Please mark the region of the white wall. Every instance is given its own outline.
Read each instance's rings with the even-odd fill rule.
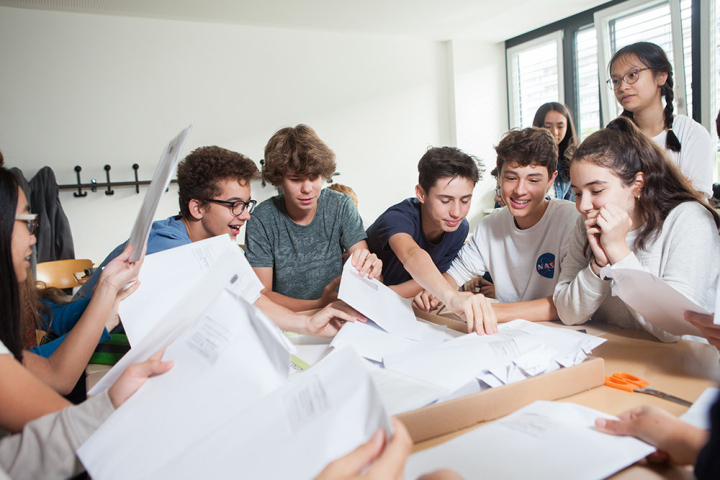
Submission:
[[[475,190],[472,207],[468,217],[472,230],[483,216],[482,210],[492,208],[494,201],[495,180],[490,174],[496,163],[496,155],[493,147],[498,143],[503,133],[507,131],[508,120],[507,103],[507,92],[505,70],[505,50],[504,43],[491,43],[460,39],[452,41],[452,59],[454,74],[455,117],[457,141],[457,146],[465,151],[475,154],[483,160],[486,169],[481,182]]]
[[[416,163],[428,146],[458,143],[464,150],[492,160],[489,149],[505,128],[504,58],[498,45],[453,44],[390,36],[370,36],[40,11],[0,7],[0,146],[8,166],[19,166],[29,179],[42,165],[52,166],[60,183],[75,183],[74,165],[82,165],[84,183],[93,178],[104,181],[104,164],[110,164],[112,181],[132,180],[132,163],[140,163],[140,179],[149,179],[164,144],[191,120],[196,123],[185,150],[215,144],[244,153],[258,162],[267,139],[280,127],[307,122],[335,150],[341,175],[336,181],[353,186],[360,199],[360,214],[370,222],[388,206],[412,194],[417,177]],[[61,193],[61,200],[72,225],[77,255],[99,261],[116,245],[127,237],[142,199],[132,188],[116,188],[114,197],[98,192],[77,200],[70,192]],[[176,187],[170,187],[156,218],[163,218],[178,212]],[[262,200],[274,193],[272,187],[253,186],[254,197]]]

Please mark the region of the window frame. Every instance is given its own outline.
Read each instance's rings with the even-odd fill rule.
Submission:
[[[524,52],[549,43],[555,43],[557,51],[558,65],[558,89],[560,100],[558,101],[563,102],[565,93],[564,86],[564,78],[563,33],[562,29],[554,32],[541,36],[517,46],[506,49],[506,73],[508,81],[508,112],[509,124],[512,126],[520,126],[520,120],[517,116],[517,112],[519,107],[516,103],[516,95],[513,94],[510,85],[515,85],[517,80],[514,64],[515,57]]]

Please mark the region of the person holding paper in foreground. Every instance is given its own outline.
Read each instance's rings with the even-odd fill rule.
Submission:
[[[454,313],[469,319],[486,319],[480,323],[484,331],[492,333],[496,323],[488,301],[481,295],[476,296],[469,293],[460,293],[443,279],[442,275],[448,268],[465,241],[469,228],[466,217],[470,207],[473,190],[480,177],[481,162],[455,147],[429,148],[418,163],[419,179],[416,188],[416,198],[409,198],[385,211],[367,230],[369,248],[382,260],[384,267],[383,282],[402,297],[412,298],[424,288],[436,294]]]
[[[561,264],[568,248],[570,231],[578,215],[572,203],[565,200],[546,198],[548,190],[552,188],[557,174],[558,149],[555,140],[548,130],[533,127],[507,132],[496,147],[499,185],[506,208],[497,209],[478,224],[470,241],[462,248],[445,275],[447,282],[454,288],[475,277],[490,272],[495,285],[495,297],[501,302],[492,304],[492,310],[498,321],[505,322],[520,318],[530,321],[544,321],[558,319],[552,296],[553,290],[560,276]],[[429,311],[437,305],[437,300],[424,291],[415,298],[414,306]]]
[[[131,252],[129,248],[99,276],[98,293],[90,302],[84,301],[78,310],[77,316],[71,324],[72,328],[61,343],[45,351],[43,355],[28,350],[28,337],[35,339],[36,318],[30,318],[31,306],[40,305],[28,258],[35,243],[36,215],[31,214],[24,193],[11,173],[1,167],[0,188],[3,199],[3,206],[15,205],[17,209],[7,213],[16,214],[13,233],[13,253],[17,242],[22,237],[22,249],[19,242],[14,268],[17,273],[17,280],[14,285],[4,284],[7,294],[11,289],[17,292],[19,300],[18,326],[21,343],[10,347],[26,368],[42,381],[61,394],[68,394],[78,382],[97,344],[107,333],[106,327],[111,330],[118,323],[117,314],[120,301],[135,291],[139,285],[135,284],[123,291],[124,286],[137,278],[141,263],[125,263]],[[52,309],[58,312],[68,309],[73,310],[73,304],[62,304]],[[5,297],[1,303],[8,304],[12,301]],[[48,324],[52,325],[52,312]]]
[[[382,262],[368,251],[362,219],[349,196],[322,187],[324,181],[331,179],[336,167],[335,154],[318,136],[312,128],[303,124],[278,130],[266,144],[262,174],[265,181],[281,189],[282,193],[261,203],[246,230],[246,257],[266,289],[262,292],[274,302],[294,311],[322,308],[336,300],[344,256],[348,255],[352,264],[362,274],[373,278],[381,274]]]
[[[178,175],[180,215],[154,222],[148,240],[147,255],[228,233],[234,241],[241,228],[251,217],[256,201],[251,199],[251,181],[258,177],[259,172],[254,162],[242,154],[215,146],[197,148],[181,161],[178,167]],[[311,316],[293,313],[262,295],[255,304],[283,330],[318,336],[334,336],[344,321],[352,321],[363,318],[340,302],[334,303]],[[123,251],[124,244],[119,246],[106,258],[101,267],[83,286],[79,296],[90,296],[102,268]]]
[[[582,324],[592,318],[617,324],[625,328],[644,328],[662,341],[676,341],[677,337],[651,324],[611,294],[611,281],[603,279],[602,267],[637,268],[653,273],[707,311],[713,311],[720,269],[720,237],[718,233],[719,217],[659,147],[638,130],[630,120],[621,117],[612,121],[608,127],[593,134],[580,145],[571,162],[571,183],[576,195],[576,205],[583,218],[578,220],[554,295],[555,304],[561,320],[568,325]]]
[[[107,417],[139,388],[148,377],[166,372],[173,364],[159,361],[159,355],[146,362],[131,367],[107,392],[77,407],[70,407],[68,402],[19,363],[28,354],[22,350],[21,325],[21,300],[17,285],[25,280],[28,269],[27,258],[35,239],[28,227],[27,201],[12,174],[0,166],[0,274],[3,286],[0,307],[0,399],[0,479],[6,471],[11,477],[62,478],[73,476],[83,470],[73,452]],[[135,273],[132,266],[119,261],[130,274],[128,281]],[[66,343],[72,343],[69,336]]]

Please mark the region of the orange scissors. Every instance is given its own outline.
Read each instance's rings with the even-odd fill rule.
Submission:
[[[605,377],[605,385],[618,389],[632,392],[648,394],[689,407],[692,403],[669,394],[657,390],[649,386],[649,382],[630,374],[622,372],[617,372],[612,375]]]

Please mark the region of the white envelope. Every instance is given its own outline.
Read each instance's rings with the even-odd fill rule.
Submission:
[[[233,284],[234,292],[252,304],[259,298],[260,292],[264,287],[257,277],[236,243],[231,240],[229,235],[225,234],[146,256],[139,277],[141,283],[139,289],[120,304],[119,313],[131,347],[137,345],[177,303],[188,295],[193,295],[193,290],[208,269],[228,250],[233,250],[238,279]]]
[[[244,266],[247,262],[237,246],[225,250],[211,266],[201,275],[195,278],[194,286],[188,291],[184,292],[178,303],[170,304],[166,300],[156,299],[158,303],[163,302],[167,308],[166,313],[158,320],[153,320],[154,325],[152,329],[121,358],[115,366],[89,391],[90,395],[95,395],[106,389],[115,382],[126,368],[131,364],[142,362],[162,348],[170,344],[187,330],[200,317],[202,313],[224,289],[235,290],[234,284],[242,283],[242,278]],[[238,315],[243,315],[239,310]]]
[[[178,163],[179,157],[185,142],[192,128],[191,124],[170,141],[164,149],[139,212],[128,242],[134,248],[128,261],[133,262],[139,261],[144,255],[153,220],[161,199],[168,187],[169,183]]]
[[[711,314],[699,306],[655,275],[641,270],[624,268],[614,268],[606,266],[601,271],[602,276],[614,278],[613,293],[620,297],[624,302],[644,318],[649,323],[673,335],[690,335],[703,336],[699,330],[683,318],[685,310],[706,314]]]
[[[281,387],[288,378],[291,345],[277,327],[258,310],[243,300],[226,291],[210,299],[210,305],[185,333],[168,347],[162,359],[175,361],[174,367],[164,375],[152,378],[106,420],[90,439],[78,449],[78,456],[92,478],[98,480],[143,478],[165,464],[180,453],[195,446],[197,441],[220,427],[259,398]]]
[[[260,399],[237,415],[229,416],[223,426],[194,441],[190,447],[148,475],[134,478],[161,479],[196,478],[237,478],[278,480],[295,479],[312,479],[322,471],[328,463],[350,452],[369,439],[376,430],[383,429],[391,436],[392,430],[391,424],[365,365],[365,361],[348,347],[334,352],[307,371],[294,375],[294,380],[278,390]]]
[[[421,339],[421,333],[410,302],[397,294],[378,280],[360,276],[357,270],[353,266],[349,258],[344,265],[338,296],[342,300],[375,323],[386,331],[410,339],[417,340]]]

